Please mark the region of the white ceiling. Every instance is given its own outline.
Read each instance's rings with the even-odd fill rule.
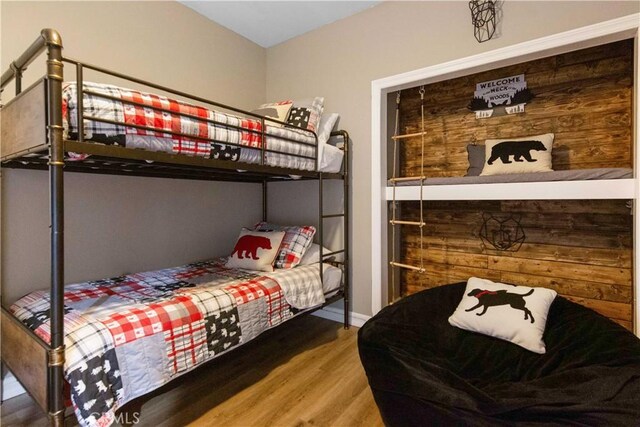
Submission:
[[[381,1],[213,1],[193,1],[177,0],[183,4],[215,22],[247,38],[260,46],[267,48],[307,32],[351,15],[355,14],[380,3]]]

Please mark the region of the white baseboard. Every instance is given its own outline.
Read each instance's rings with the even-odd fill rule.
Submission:
[[[328,306],[320,310],[317,310],[312,313],[313,315],[337,322],[343,323],[344,319],[344,310],[342,309]],[[350,315],[350,325],[357,327],[363,326],[366,321],[370,319],[371,316],[364,315],[359,313],[351,312]]]
[[[20,384],[13,374],[7,372],[5,376],[2,380],[2,393],[1,400],[4,401],[22,394],[27,393],[24,389]]]

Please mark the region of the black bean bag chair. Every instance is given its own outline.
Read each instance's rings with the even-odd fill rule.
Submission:
[[[481,426],[512,425],[539,425],[640,426],[640,339],[622,327],[589,309],[558,296],[550,308],[544,339],[547,351],[541,356],[511,343],[451,326],[447,320],[462,299],[465,282],[422,291],[385,308],[367,322],[358,332],[359,353],[376,402],[386,426],[412,426],[458,425]]]

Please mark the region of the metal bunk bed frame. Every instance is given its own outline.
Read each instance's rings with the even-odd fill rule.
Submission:
[[[343,270],[342,285],[339,292],[313,311],[343,299],[344,303],[344,328],[349,328],[349,134],[343,130],[332,132],[331,136],[341,137],[345,143],[342,173],[318,173],[318,156],[313,157],[268,150],[265,117],[245,111],[62,56],[62,39],[55,29],[43,29],[40,35],[28,48],[1,76],[0,90],[4,90],[11,81],[15,81],[16,98],[9,103],[42,85],[45,114],[46,141],[41,144],[25,146],[0,157],[2,168],[49,170],[51,234],[51,342],[46,343],[20,322],[2,305],[2,359],[37,403],[48,413],[51,425],[64,426],[65,407],[63,395],[64,339],[64,171],[122,175],[262,183],[262,218],[267,221],[267,188],[269,182],[291,179],[291,175],[319,181],[319,203],[318,230],[321,260],[341,254],[343,260],[331,262]],[[261,137],[261,163],[251,164],[90,143],[84,141],[84,119],[111,123],[107,120],[88,116],[83,111],[83,93],[109,98],[108,96],[83,89],[83,69],[88,69],[173,94],[190,100],[228,110],[261,121],[261,130],[242,129],[241,131],[259,133]],[[78,140],[64,140],[63,135],[62,98],[63,66],[64,62],[75,66],[78,91]],[[326,178],[343,180],[344,202],[342,213],[325,214],[323,208],[323,182]],[[323,223],[326,218],[343,217],[344,249],[323,254]],[[315,171],[275,167],[265,164],[265,152],[273,152],[315,160]],[[23,71],[45,50],[47,54],[47,67],[45,76],[23,93],[22,86]],[[91,154],[89,161],[65,162],[65,152]],[[113,124],[193,138],[189,135],[143,126],[112,122]],[[230,128],[234,126],[192,116],[196,119]],[[297,143],[314,146],[317,155],[317,137],[314,132],[308,131],[316,140],[315,144],[293,141]],[[224,141],[207,140],[228,145],[242,146]],[[275,122],[286,127],[293,126],[268,118],[269,122]],[[126,104],[143,105],[132,101],[118,100]],[[320,263],[319,273],[322,282],[323,270]],[[172,115],[189,116],[171,111]],[[162,108],[143,106],[167,112]],[[245,168],[245,172],[238,172],[238,167]],[[3,140],[9,136],[2,131]]]

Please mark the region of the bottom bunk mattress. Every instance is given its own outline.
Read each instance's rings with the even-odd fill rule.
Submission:
[[[251,340],[264,331],[276,326],[302,312],[325,303],[325,295],[338,292],[343,274],[339,268],[323,264],[324,284],[319,279],[319,264],[300,266],[293,269],[281,269],[268,273],[225,268],[226,257],[173,268],[69,285],[65,287],[64,302],[65,356],[65,378],[69,383],[74,410],[81,426],[105,426],[114,422],[116,410],[127,402],[153,390],[199,365]],[[46,342],[50,342],[49,291],[36,291],[22,298],[11,306],[10,311]]]
[[[511,425],[579,425],[640,426],[640,340],[629,331],[589,309],[557,296],[551,306],[544,335],[547,353],[539,355],[511,343],[451,326],[447,320],[461,301],[465,288],[465,283],[437,287],[411,295],[384,309],[365,324],[359,331],[359,352],[376,402],[387,426],[457,425],[482,426]]]

